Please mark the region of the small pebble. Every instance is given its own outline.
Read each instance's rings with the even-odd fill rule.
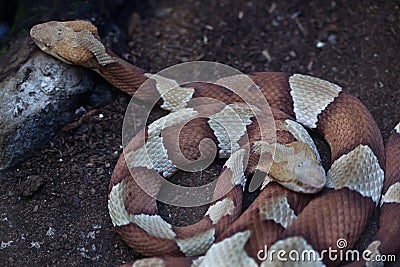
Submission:
[[[327,39],[330,44],[336,44],[337,40],[337,38],[335,34],[330,34]]]
[[[271,62],[272,60],[272,58],[268,50],[266,49],[265,48],[262,52],[262,55],[266,58],[268,62]]]
[[[20,184],[19,188],[22,194],[22,196],[27,197],[31,196],[44,184],[44,180],[41,176],[37,175],[33,175],[29,176]]]
[[[276,8],[277,4],[276,6],[276,3],[273,2],[268,10],[268,11],[270,14],[273,13]]]
[[[206,44],[208,43],[208,37],[205,35],[203,35],[203,43]]]
[[[325,46],[325,43],[321,41],[318,41],[316,45],[316,48],[321,48]]]

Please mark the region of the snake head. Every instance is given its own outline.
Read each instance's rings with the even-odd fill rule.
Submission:
[[[268,175],[272,180],[276,181],[285,187],[296,192],[309,193],[314,193],[318,192],[324,188],[326,181],[325,171],[317,158],[314,151],[305,143],[296,141],[285,145],[277,144],[272,159],[272,164],[270,169]]]
[[[91,68],[95,67],[98,62],[94,52],[100,53],[98,51],[105,53],[105,49],[103,45],[99,40],[97,28],[89,22],[80,20],[75,21],[69,21],[63,22],[51,21],[33,26],[30,31],[30,36],[38,47],[44,52],[51,55],[65,63],[79,65]],[[94,51],[94,46],[96,50]]]

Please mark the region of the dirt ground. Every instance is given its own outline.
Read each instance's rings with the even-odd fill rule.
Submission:
[[[359,98],[371,112],[386,139],[390,131],[400,119],[400,58],[397,53],[400,46],[400,1],[206,1],[166,1],[137,2],[121,8],[121,14],[110,14],[115,18],[115,26],[100,29],[108,45],[119,54],[134,64],[153,72],[181,62],[199,60],[215,61],[226,64],[245,72],[256,71],[275,71],[296,72],[316,76],[337,83]],[[0,266],[115,266],[138,256],[122,242],[113,230],[107,207],[107,191],[109,179],[121,151],[121,131],[124,112],[130,97],[111,88],[116,99],[113,103],[101,108],[83,107],[89,111],[74,127],[64,128],[40,150],[32,152],[32,158],[1,174],[0,189]],[[113,37],[121,32],[127,33],[128,39],[115,44]],[[89,72],[97,80],[98,87],[107,82]],[[371,233],[367,233],[363,239],[371,239]]]

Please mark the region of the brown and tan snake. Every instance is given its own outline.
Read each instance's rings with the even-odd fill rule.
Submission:
[[[400,213],[400,123],[396,126],[384,149],[381,134],[371,115],[362,103],[339,86],[317,78],[299,74],[261,72],[247,74],[245,78],[254,83],[273,111],[258,105],[250,106],[222,83],[212,84],[197,82],[182,84],[158,75],[152,75],[118,57],[101,43],[95,26],[86,21],[52,22],[35,25],[29,34],[40,49],[66,63],[85,67],[96,71],[114,86],[144,102],[155,101],[172,112],[149,125],[130,140],[114,169],[109,188],[108,201],[109,213],[116,230],[128,245],[148,258],[133,262],[128,266],[282,266],[278,259],[262,259],[259,252],[266,247],[270,250],[314,251],[322,260],[299,262],[292,261],[290,266],[337,266],[341,260],[328,257],[322,253],[329,249],[351,249],[362,233],[375,208],[381,206],[380,227],[369,247],[373,255],[395,254],[400,251],[400,224],[398,220]],[[202,158],[214,143],[221,158],[228,158],[211,192],[212,198],[203,219],[191,225],[183,226],[171,225],[160,216],[155,200],[163,185],[157,177],[169,177],[175,173],[183,158],[193,162]],[[326,174],[319,163],[319,155],[307,133],[298,123],[319,133],[331,148],[331,165]],[[263,176],[262,190],[251,206],[242,213],[242,198],[247,179],[256,174]],[[219,101],[222,105],[203,102],[194,105],[192,101],[206,97]],[[176,83],[175,91],[164,94],[166,83]],[[380,266],[375,263],[359,260],[352,265]],[[241,93],[252,98],[254,87],[244,89]],[[262,127],[272,121],[276,126],[273,131]],[[232,77],[230,83],[239,83],[238,77]],[[337,240],[345,240],[347,246],[342,246]],[[145,85],[140,94],[136,94],[143,83]],[[213,142],[201,143],[204,138]]]

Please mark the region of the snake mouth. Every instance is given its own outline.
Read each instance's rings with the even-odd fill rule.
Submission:
[[[72,65],[74,64],[70,62],[58,54],[54,53],[54,55],[52,52],[51,56],[52,55],[64,63],[71,65]]]
[[[72,63],[57,53],[52,49],[50,44],[45,44],[41,46],[40,45],[40,49],[44,52],[56,58],[62,62],[69,65],[73,65],[73,63]]]
[[[35,44],[44,52],[56,58],[62,62],[70,65],[74,65],[73,64],[60,55],[58,53],[54,52],[50,43],[46,43],[35,40]]]

